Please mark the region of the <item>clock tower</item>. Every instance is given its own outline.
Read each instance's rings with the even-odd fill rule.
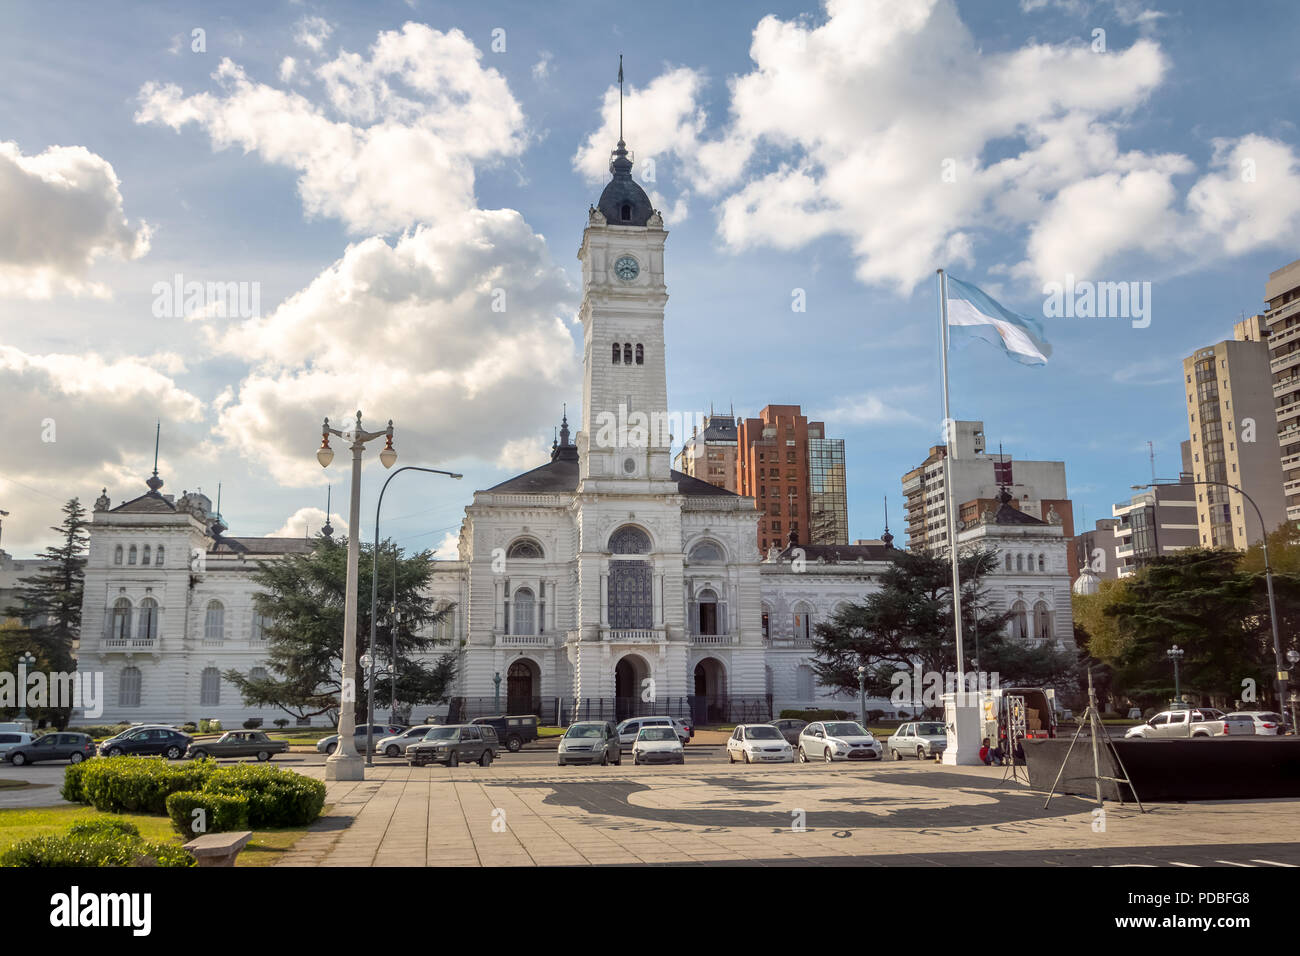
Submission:
[[[661,217],[631,173],[634,164],[621,138],[610,161],[611,178],[589,216],[578,258],[582,263],[583,299],[580,313],[584,330],[583,420],[577,440],[582,491],[673,493],[677,489],[670,475],[670,447],[673,436],[668,414],[664,349],[664,311],[668,297],[664,277],[664,247],[667,234]]]

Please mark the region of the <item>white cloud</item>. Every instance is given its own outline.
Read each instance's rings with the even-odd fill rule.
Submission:
[[[279,78],[282,83],[288,83],[293,79],[297,66],[297,60],[291,56],[285,56],[282,60],[279,69]]]
[[[1242,254],[1261,247],[1281,243],[1293,246],[1300,242],[1300,161],[1291,147],[1279,141],[1257,135],[1248,135],[1237,140],[1215,139],[1212,163],[1213,171],[1199,180],[1189,192],[1187,205],[1203,235],[1221,237],[1224,250],[1231,255]]]
[[[282,537],[297,538],[306,536],[313,537],[320,533],[326,522],[326,514],[323,508],[311,507],[301,507],[289,516],[281,527],[269,533],[269,537]],[[336,534],[342,531],[343,540],[347,538],[347,520],[337,513],[330,513],[329,521]]]
[[[295,24],[294,37],[294,42],[309,49],[314,53],[319,53],[323,50],[325,43],[333,32],[333,26],[321,17],[315,16],[305,16]]]
[[[459,532],[447,532],[434,550],[437,560],[457,560],[459,557]]]
[[[212,348],[247,360],[253,371],[220,403],[219,427],[226,441],[288,485],[319,483],[323,477],[306,443],[326,414],[337,424],[361,408],[372,430],[390,417],[396,422],[396,446],[406,462],[440,462],[468,456],[509,466],[534,467],[547,459],[540,440],[580,377],[569,325],[574,310],[573,291],[543,243],[514,210],[478,210],[437,228],[422,227],[391,244],[377,237],[350,246],[344,256],[265,318],[208,327]],[[283,435],[302,435],[304,444],[285,443]]]
[[[551,52],[542,50],[537,61],[533,66],[531,71],[534,78],[539,81],[544,81],[549,77],[553,60],[553,55]]]
[[[902,404],[886,400],[876,393],[866,393],[842,398],[836,407],[826,414],[826,420],[848,425],[875,424],[889,425],[922,423],[921,419]]]
[[[24,156],[15,142],[0,142],[0,242],[0,295],[28,298],[49,298],[57,293],[87,294],[107,298],[108,288],[87,278],[88,270],[101,258],[128,260],[142,257],[150,247],[150,227],[142,222],[133,226],[125,216],[119,180],[108,161],[83,147],[51,146],[38,155]]]
[[[252,80],[235,62],[224,58],[214,75],[223,91],[186,96],[175,84],[147,83],[141,90],[136,122],[164,124],[178,130],[191,122],[205,129],[217,150],[235,146],[260,155],[264,161],[299,170],[298,189],[308,215],[338,217],[354,232],[396,232],[420,222],[443,223],[474,209],[475,165],[520,155],[525,145],[523,113],[498,71],[480,66],[481,52],[458,29],[444,33],[409,22],[401,30],[381,33],[366,57],[345,51],[312,71],[325,87],[329,106]]]

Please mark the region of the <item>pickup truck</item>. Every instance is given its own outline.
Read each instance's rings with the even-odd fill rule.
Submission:
[[[1169,710],[1157,714],[1144,723],[1131,728],[1125,734],[1126,738],[1158,739],[1195,737],[1201,738],[1254,732],[1253,722],[1247,731],[1244,722],[1226,722],[1224,713],[1214,708],[1203,707],[1181,710]]]
[[[273,754],[287,753],[290,745],[284,740],[271,740],[263,731],[229,731],[215,741],[204,740],[192,742],[188,749],[188,756],[198,760],[207,757],[241,757],[254,756],[260,761],[269,761]]]

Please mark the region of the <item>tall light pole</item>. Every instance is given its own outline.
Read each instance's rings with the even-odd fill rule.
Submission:
[[[858,678],[860,697],[860,711],[861,723],[863,728],[867,728],[867,719],[865,701],[865,679],[866,669],[864,665],[860,664],[856,670]]]
[[[397,457],[392,445],[393,427],[391,419],[384,431],[369,432],[362,429],[362,413],[357,411],[355,424],[341,430],[331,428],[327,417],[322,424],[322,442],[316,456],[322,467],[328,467],[334,455],[328,439],[333,435],[347,442],[352,452],[352,466],[345,601],[344,640],[340,679],[341,691],[338,747],[325,763],[325,780],[351,781],[364,779],[364,764],[355,749],[355,709],[357,697],[355,667],[358,600],[359,532],[362,453],[365,443],[379,437],[386,437],[387,442],[379,457],[385,468],[391,467]]]
[[[380,512],[384,494],[390,482],[400,473],[409,470],[445,475],[457,479],[463,478],[462,474],[417,466],[403,466],[390,474],[381,488],[376,507],[374,542],[372,557],[372,581],[370,619],[369,651],[371,656],[370,673],[369,724],[367,732],[367,754],[373,749],[373,716],[374,656],[376,652],[377,589],[380,522]],[[394,623],[392,637],[392,677],[390,681],[394,711],[396,706],[395,682],[396,674],[396,632]],[[396,453],[391,446],[391,425],[390,421],[388,444],[380,456],[391,452],[391,458],[385,461],[385,467],[389,467],[396,461]],[[397,554],[395,545],[394,556],[394,600],[393,611],[395,619],[396,595],[396,576]],[[390,721],[395,719],[390,711]]]
[[[9,512],[5,510],[0,510],[0,534],[2,534],[3,524],[3,518],[9,516]]]
[[[1255,510],[1261,529],[1261,541],[1264,561],[1270,620],[1275,661],[1276,685],[1278,708],[1285,707],[1286,688],[1290,673],[1284,668],[1279,634],[1267,537],[1267,529],[1261,511],[1255,501],[1239,487],[1229,483],[1213,480],[1191,479],[1187,482],[1177,481],[1154,482],[1143,485],[1132,485],[1133,490],[1143,490],[1147,488],[1155,488],[1162,484],[1176,484],[1187,483],[1225,487],[1238,492]]]
[[[1181,707],[1181,703],[1179,673],[1179,664],[1185,653],[1176,643],[1166,653],[1168,658],[1172,661],[1174,670],[1174,702]]]

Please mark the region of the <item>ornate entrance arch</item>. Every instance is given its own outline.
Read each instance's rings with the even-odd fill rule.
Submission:
[[[722,723],[727,693],[727,678],[725,665],[715,657],[705,657],[696,663],[693,674],[693,688],[694,694],[692,711],[697,723]]]
[[[510,663],[507,674],[506,714],[529,714],[535,712],[540,702],[540,669],[535,662],[527,658],[520,658]]]
[[[620,658],[615,665],[615,717],[620,721],[649,711],[653,706],[656,695],[650,665],[640,654],[630,653]],[[643,699],[648,692],[650,700]]]

